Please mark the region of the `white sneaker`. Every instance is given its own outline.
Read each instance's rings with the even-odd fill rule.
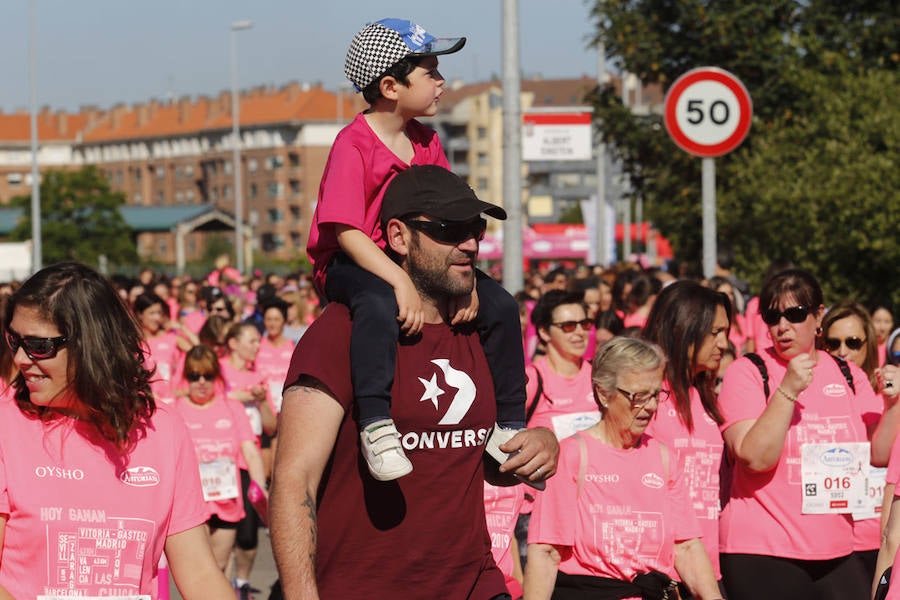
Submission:
[[[486,443],[485,452],[501,465],[506,462],[511,455],[501,450],[499,446],[504,444],[515,436],[521,430],[500,428],[500,425],[495,423],[494,427]],[[546,484],[544,480],[533,481],[516,473],[511,473],[515,478],[533,488],[544,491]]]
[[[502,428],[499,424],[495,423],[494,427],[486,443],[485,452],[497,461],[501,465],[508,459],[510,455],[500,449],[499,446],[505,444],[517,434],[519,430]]]
[[[403,451],[400,441],[400,435],[392,419],[383,419],[369,425],[360,432],[362,451],[370,473],[376,479],[380,481],[390,481],[408,474],[413,470],[413,466]]]

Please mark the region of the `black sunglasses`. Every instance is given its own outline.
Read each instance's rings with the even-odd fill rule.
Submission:
[[[56,356],[58,352],[68,341],[66,336],[62,336],[47,338],[28,336],[23,337],[12,329],[7,328],[5,335],[7,343],[13,355],[15,355],[21,346],[27,356],[33,360],[43,360],[52,358]]]
[[[838,350],[843,342],[849,350],[856,351],[861,349],[866,340],[855,337],[850,337],[843,339],[829,337],[824,340],[824,344],[829,351],[834,352]]]
[[[206,382],[214,381],[215,377],[214,373],[186,372],[184,378],[189,382],[198,382],[202,377]]]
[[[423,233],[430,238],[440,243],[458,245],[473,237],[477,241],[481,241],[484,237],[486,229],[486,220],[480,217],[467,221],[430,221],[410,219],[402,221],[413,229]]]
[[[579,321],[568,321],[553,323],[551,323],[551,326],[555,326],[561,329],[565,333],[571,333],[575,331],[576,327],[580,326],[585,331],[589,331],[594,322],[591,319],[587,318]]]
[[[759,311],[761,316],[766,325],[773,326],[779,323],[782,316],[792,323],[796,324],[804,322],[810,313],[810,309],[803,306],[794,306],[781,311],[772,308]]]

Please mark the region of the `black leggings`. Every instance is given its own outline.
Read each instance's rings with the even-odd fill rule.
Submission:
[[[237,523],[236,546],[243,550],[253,550],[257,548],[258,544],[258,530],[262,526],[262,522],[258,514],[250,502],[248,495],[249,484],[251,480],[248,471],[241,469],[240,471],[243,503],[244,503],[245,516]]]
[[[725,586],[729,600],[851,600],[869,600],[871,591],[871,580],[867,580],[864,566],[857,556],[853,555],[827,560],[804,560],[748,554],[720,554],[720,560]]]

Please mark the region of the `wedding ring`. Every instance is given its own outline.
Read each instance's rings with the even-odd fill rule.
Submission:
[[[538,467],[535,472],[536,475],[540,477],[541,475],[541,467]]]

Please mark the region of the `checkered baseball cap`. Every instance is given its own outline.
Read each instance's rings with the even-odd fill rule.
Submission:
[[[400,60],[410,55],[430,56],[454,53],[460,50],[466,42],[466,37],[448,38],[436,38],[419,25],[408,20],[387,18],[367,25],[354,36],[345,60],[345,75],[359,92],[378,78]]]

